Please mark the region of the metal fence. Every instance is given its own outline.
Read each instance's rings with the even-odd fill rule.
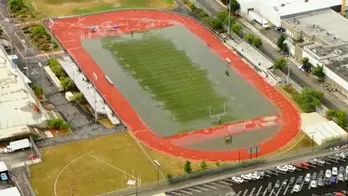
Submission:
[[[41,151],[39,150],[32,137],[29,138],[29,139],[31,143],[32,147],[31,147],[34,151],[35,153],[38,157],[37,158],[41,159],[42,157]]]

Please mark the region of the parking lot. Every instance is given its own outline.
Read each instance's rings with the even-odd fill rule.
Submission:
[[[231,178],[191,187],[166,193],[169,196],[201,196],[205,195],[214,196],[282,196],[289,195],[312,196],[321,196],[327,193],[341,192],[347,190],[348,182],[348,172],[346,175],[346,167],[348,164],[348,153],[336,155],[337,156],[324,157],[315,161],[313,160],[304,161],[304,162],[293,163],[294,169],[293,171],[285,169],[280,168],[283,172],[276,168],[270,168],[269,170],[259,171],[264,174],[257,177],[260,179],[251,179],[251,175],[238,178],[234,182]],[[326,178],[326,170],[332,171],[333,167],[337,167],[338,171],[340,167],[344,167],[344,172],[342,174],[344,177],[342,182],[338,180],[337,175],[331,175],[336,177]],[[306,183],[305,178],[308,173],[312,175]],[[320,177],[323,181],[323,185],[321,187],[318,183]],[[313,174],[316,173],[318,177],[313,180]],[[320,171],[324,172],[322,178],[320,176]],[[238,179],[243,179],[242,183],[237,182]],[[278,189],[275,185],[278,180],[279,187]],[[311,186],[312,183],[317,184],[316,186]],[[294,190],[296,184],[298,191]],[[287,183],[281,184],[287,179]],[[292,177],[294,182],[290,183]],[[298,181],[299,177],[303,180]],[[272,182],[272,186],[268,184]]]

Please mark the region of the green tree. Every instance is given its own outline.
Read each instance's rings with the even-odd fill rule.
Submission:
[[[247,34],[244,38],[246,42],[247,40],[247,42],[252,44],[255,37],[255,35],[250,33],[251,34]]]
[[[317,76],[319,81],[323,81],[325,77],[324,68],[323,66],[317,65],[313,70],[313,75]]]
[[[200,165],[200,166],[202,170],[206,170],[208,167],[208,166],[205,160],[203,160]]]
[[[286,37],[283,35],[282,35],[278,38],[277,43],[277,45],[280,50],[286,52],[288,50],[287,47],[286,42],[285,44]]]
[[[222,11],[218,13],[217,18],[219,20],[224,23],[227,19],[229,16],[228,12],[224,11]]]
[[[217,168],[218,167],[220,167],[220,162],[218,160],[216,163]]]
[[[65,91],[68,91],[74,89],[75,87],[74,81],[70,78],[68,77],[62,77],[60,80],[61,84]]]
[[[347,128],[348,124],[347,116],[346,115],[345,111],[341,110],[328,110],[326,113],[326,117],[330,120],[334,120],[337,124],[338,125],[344,129]]]
[[[256,48],[257,48],[261,47],[263,43],[261,39],[259,37],[255,37],[252,43]]]
[[[64,121],[64,119],[60,118],[54,118],[56,119],[51,119],[47,121],[48,128],[53,129],[59,130],[60,129],[66,129],[70,128],[70,124]]]
[[[43,95],[43,89],[41,84],[35,83],[37,84],[33,84],[32,88],[36,96],[39,97]]]
[[[82,103],[81,104],[86,102],[85,98],[83,94],[84,93],[79,92],[77,93],[75,93],[72,98],[72,100],[78,103]]]
[[[211,26],[214,30],[219,31],[223,30],[223,23],[219,20],[216,18],[210,18],[209,22],[209,26]]]
[[[37,36],[42,35],[46,33],[44,27],[40,25],[33,27],[31,31],[32,36]]]
[[[276,60],[273,65],[273,69],[277,69],[282,70],[287,66],[287,61],[284,57],[280,57],[277,59]]]
[[[304,70],[306,70],[306,71],[311,69],[312,65],[309,61],[310,60],[306,57],[302,59],[302,65]]]
[[[192,173],[192,171],[191,162],[187,160],[185,163],[184,167],[184,171],[188,174]]]
[[[236,0],[221,0],[221,2],[225,5],[229,6],[230,4],[231,8],[231,12],[234,13],[236,13],[239,9],[240,11],[240,5],[238,1]]]
[[[304,112],[312,112],[316,111],[316,106],[319,106],[321,103],[323,97],[323,93],[312,88],[303,88],[303,89],[300,95],[296,96],[294,99],[299,105]]]
[[[18,11],[22,9],[24,5],[22,0],[10,0],[8,3],[11,10],[14,11]]]
[[[238,35],[242,32],[242,29],[243,31],[242,25],[238,24],[239,23],[234,23],[231,27],[231,31]]]

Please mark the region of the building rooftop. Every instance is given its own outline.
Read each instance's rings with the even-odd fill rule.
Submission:
[[[277,12],[279,16],[286,16],[301,13],[309,12],[314,10],[318,10],[328,8],[335,6],[341,5],[341,0],[308,0],[307,2],[304,0],[269,0],[263,1],[265,0],[258,0],[264,5],[266,5],[273,8],[273,10]]]
[[[8,171],[8,169],[5,163],[6,162],[0,161],[0,172]]]
[[[321,11],[315,12],[305,15],[294,17],[283,20],[298,31],[303,31],[310,35],[315,35],[320,38],[326,42],[330,45],[334,45],[341,44],[348,42],[348,20],[337,13],[330,9]]]
[[[305,50],[332,71],[334,72],[345,80],[348,81],[348,43],[345,44],[333,46],[324,46],[320,44],[315,44],[307,46],[304,47]]]
[[[47,116],[45,110],[41,110],[38,112],[34,110],[34,106],[37,105],[35,96],[31,89],[25,81],[25,77],[12,62],[8,58],[6,53],[2,47],[0,47],[0,112],[0,130],[23,125],[32,125],[39,124],[45,121]]]

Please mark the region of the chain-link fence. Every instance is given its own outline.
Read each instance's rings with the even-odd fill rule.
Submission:
[[[38,159],[41,159],[42,157],[41,151],[39,150],[32,137],[29,138],[31,145],[31,147],[34,151],[37,156]]]

